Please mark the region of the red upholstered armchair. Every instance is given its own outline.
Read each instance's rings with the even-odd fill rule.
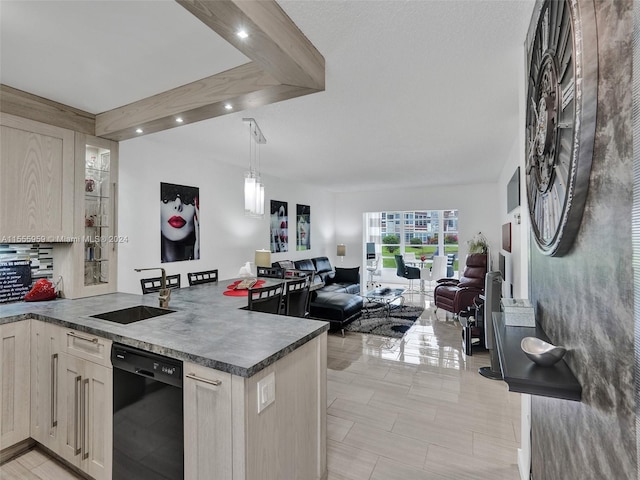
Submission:
[[[468,306],[473,306],[474,297],[484,292],[484,288],[485,276],[487,272],[487,254],[469,254],[466,258],[465,269],[462,276],[459,280],[451,278],[439,280],[437,285],[434,290],[434,300],[436,309],[441,308],[454,314],[457,315],[462,311],[466,311]]]

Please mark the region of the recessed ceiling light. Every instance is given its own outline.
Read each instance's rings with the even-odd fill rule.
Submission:
[[[242,39],[246,39],[249,36],[245,29],[240,29],[242,30],[237,31],[237,36]]]
[[[136,133],[140,134],[144,132],[143,131],[141,128],[137,128],[139,129],[136,129]]]
[[[233,108],[234,107],[230,104],[225,104],[225,106],[224,106],[226,110],[232,110]]]
[[[177,123],[183,123],[183,121],[182,117],[177,117],[176,120]]]

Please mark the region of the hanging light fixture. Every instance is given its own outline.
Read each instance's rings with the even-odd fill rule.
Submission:
[[[244,191],[245,205],[245,215],[260,218],[264,217],[264,186],[261,182],[260,171],[260,166],[259,145],[266,144],[266,139],[263,135],[254,118],[243,118],[243,122],[248,123],[249,129],[249,170],[245,175]]]

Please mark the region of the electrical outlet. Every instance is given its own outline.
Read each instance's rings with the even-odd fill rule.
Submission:
[[[257,383],[257,401],[258,407],[257,411],[259,413],[275,401],[275,374],[272,372],[264,378]]]

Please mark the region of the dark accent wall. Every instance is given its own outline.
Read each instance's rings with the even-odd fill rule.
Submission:
[[[636,420],[635,388],[632,241],[633,152],[632,116],[632,0],[596,0],[595,6],[598,35],[598,55],[599,67],[597,124],[590,184],[583,220],[574,245],[569,253],[559,258],[546,257],[537,250],[533,238],[530,259],[530,288],[538,319],[553,342],[569,348],[566,359],[583,387],[583,402],[573,402],[536,396],[532,396],[532,473],[535,480],[637,479]]]

